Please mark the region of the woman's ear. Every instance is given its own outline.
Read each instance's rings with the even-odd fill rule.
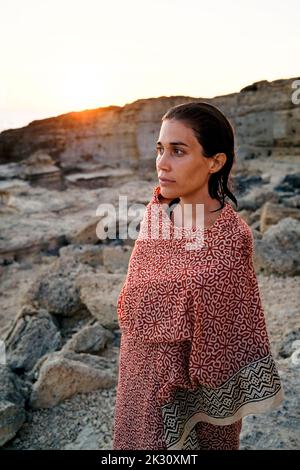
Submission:
[[[214,157],[210,159],[210,173],[213,173],[218,171],[223,167],[225,163],[227,158],[225,153],[217,153]]]

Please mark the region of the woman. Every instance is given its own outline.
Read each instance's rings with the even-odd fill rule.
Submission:
[[[118,386],[115,412],[113,449],[177,450],[182,449],[238,449],[243,416],[267,411],[277,407],[284,397],[279,376],[271,352],[253,261],[253,239],[251,229],[224,197],[230,198],[237,205],[236,199],[228,187],[232,167],[235,160],[233,127],[219,109],[205,102],[192,102],[173,107],[163,117],[158,141],[156,166],[160,185],[154,188],[151,200],[147,206],[129,263],[127,275],[118,299],[118,317],[121,333]]]

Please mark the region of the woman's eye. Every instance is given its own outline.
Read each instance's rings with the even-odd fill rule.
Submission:
[[[175,148],[174,147],[174,153],[177,155],[185,154],[184,153],[181,149]],[[159,154],[161,154],[161,150],[164,150],[161,148],[156,148],[156,152]]]

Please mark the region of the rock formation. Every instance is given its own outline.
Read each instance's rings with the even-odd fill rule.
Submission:
[[[139,169],[143,171],[147,169],[153,170],[153,161],[155,140],[159,132],[161,117],[169,107],[185,102],[203,100],[218,106],[229,118],[235,127],[239,157],[247,159],[266,157],[277,158],[283,156],[292,158],[296,155],[300,155],[300,107],[292,103],[293,91],[292,84],[298,77],[289,79],[281,79],[270,82],[264,80],[243,88],[240,92],[215,97],[211,99],[185,96],[176,96],[141,99],[124,106],[111,106],[79,112],[73,112],[45,119],[33,121],[27,126],[18,129],[6,130],[0,133],[0,163],[10,163],[26,159],[34,152],[41,149],[51,156],[57,165],[64,171],[77,170],[81,171],[86,165],[112,168]]]

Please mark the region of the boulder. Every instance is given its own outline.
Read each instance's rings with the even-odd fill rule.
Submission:
[[[97,319],[101,325],[109,329],[114,329],[118,328],[117,307],[117,301],[126,275],[123,274],[96,273],[98,274],[89,274],[77,277],[76,283],[79,293],[81,302],[85,305],[93,317]]]
[[[61,247],[59,251],[59,256],[65,261],[71,261],[75,260],[79,263],[87,264],[93,267],[98,267],[103,265],[103,245],[83,244],[72,244],[67,246]]]
[[[30,304],[45,309],[51,314],[59,316],[70,317],[85,308],[81,301],[79,290],[75,283],[76,279],[79,274],[88,273],[93,271],[91,267],[81,263],[77,263],[75,259],[71,259],[66,260],[58,258],[50,267],[48,266],[42,271],[26,293],[24,297],[24,303]]]
[[[8,365],[0,364],[0,385],[1,383],[0,392],[0,447],[2,445],[14,437],[25,421],[26,417],[24,407],[26,398],[29,396],[29,388],[16,374],[11,371]]]
[[[280,275],[287,275],[294,276],[300,274],[300,221],[289,217],[287,217],[279,221],[276,225],[271,226],[263,233],[263,237],[260,239],[255,238],[254,257],[254,263],[256,270],[262,271],[266,274],[276,273]]]
[[[114,335],[110,331],[105,329],[101,324],[97,322],[96,324],[86,326],[81,330],[74,334],[70,340],[66,343],[63,349],[65,351],[69,350],[78,353],[84,352],[85,353],[97,354],[105,349],[108,343],[114,339]]]
[[[288,198],[286,198],[282,201],[284,206],[288,207],[297,208],[299,209],[300,207],[300,194],[296,195],[294,195]]]
[[[300,341],[300,327],[293,329],[286,332],[281,341],[281,344],[279,349],[278,354],[281,358],[287,358],[291,356],[294,350],[294,346],[296,341]]]
[[[112,365],[111,358],[101,357],[88,354],[78,353],[68,352],[57,352],[51,353],[38,364],[34,373],[38,373],[38,379],[33,385],[32,392],[29,401],[29,405],[33,408],[50,408],[56,405],[60,402],[78,393],[83,393],[93,391],[102,388],[109,388],[116,385],[117,376],[115,366]]]
[[[264,187],[260,187],[254,186],[249,192],[240,198],[238,198],[238,209],[241,210],[245,209],[246,210],[255,211],[261,207],[266,201],[278,202],[280,198],[278,194],[272,190]]]
[[[103,247],[103,263],[108,273],[126,273],[128,269],[128,265],[132,250],[132,247],[128,246],[110,246],[108,245]]]
[[[43,309],[37,310],[24,307],[18,315],[12,327],[8,332],[5,338],[7,363],[13,371],[24,372],[29,371],[34,366],[38,359],[48,352],[57,350],[61,345],[61,334],[47,311]]]
[[[291,173],[284,176],[281,181],[275,188],[275,190],[280,191],[293,191],[300,190],[300,172],[294,172],[296,173]]]
[[[260,224],[260,230],[263,234],[269,227],[276,224],[281,220],[288,217],[292,217],[295,219],[300,220],[300,211],[296,208],[288,207],[268,201],[263,206],[261,211]]]

